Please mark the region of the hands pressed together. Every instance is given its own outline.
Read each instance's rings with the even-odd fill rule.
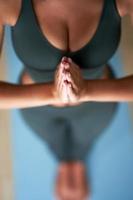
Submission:
[[[56,97],[60,99],[61,102],[68,105],[77,104],[81,103],[82,96],[84,95],[86,83],[82,76],[80,67],[76,64],[73,62],[71,58],[63,57],[60,64],[57,67],[57,69],[55,73],[54,88],[54,93]]]

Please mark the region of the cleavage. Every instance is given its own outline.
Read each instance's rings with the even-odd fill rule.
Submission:
[[[43,6],[41,3],[33,1],[34,10],[38,23],[38,25],[43,35],[52,46],[61,50],[66,51],[68,50],[73,52],[78,50],[85,46],[93,37],[98,27],[99,22],[103,6],[104,5],[97,5],[95,9],[85,8],[85,6],[82,8],[80,7],[79,11],[72,8],[73,7],[69,8],[69,13],[73,13],[68,15],[68,11],[66,8],[61,12],[63,8],[62,5],[54,4],[48,4],[43,3]]]

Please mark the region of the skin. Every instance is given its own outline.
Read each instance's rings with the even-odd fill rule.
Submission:
[[[72,162],[64,162],[60,163],[60,167],[59,165],[57,176],[56,179],[55,196],[56,196],[58,200],[66,200],[64,199],[71,200],[85,200],[89,194],[89,189],[88,189],[86,172],[85,165],[80,161],[74,162],[70,161]]]
[[[85,83],[86,84],[84,79],[82,77],[81,71],[79,66],[73,62],[71,58],[63,57],[62,60],[66,60],[68,62],[62,63],[64,62],[60,62],[55,72],[55,86],[54,90],[56,91],[55,97],[56,96],[62,100],[62,103],[58,103],[50,104],[57,107],[72,106],[81,104],[78,102],[79,98],[84,94]],[[31,84],[35,83],[25,71],[23,75],[22,73],[22,78],[21,80],[22,84]],[[100,79],[108,79],[110,75],[107,69],[105,72],[105,75]]]
[[[64,50],[68,49],[72,51],[76,51],[85,45],[92,37],[97,27],[99,18],[102,10],[103,0],[79,0],[77,5],[77,0],[61,0],[63,1],[56,0],[52,1],[34,0],[34,8],[42,31],[49,41],[56,47],[60,49]],[[71,163],[60,163],[57,176],[55,187],[56,191],[56,195],[59,200],[84,200],[88,192],[88,185],[86,179],[86,172],[84,164],[77,162]],[[71,61],[71,63],[67,66],[63,65],[59,62],[55,75],[55,85],[56,91],[64,101],[67,101],[68,97],[71,102],[75,102],[79,97],[79,93],[81,92],[84,85],[84,81],[81,75],[80,69],[81,68]],[[2,26],[7,24],[13,26],[17,21],[21,8],[22,0],[0,0],[0,35],[1,37],[3,30]],[[133,4],[132,0],[116,0],[118,10],[121,17],[128,15],[133,19]],[[22,77],[22,84],[27,84],[34,83],[29,74],[24,73]],[[102,78],[109,78],[107,71],[106,71]],[[54,104],[54,106],[64,106],[67,104],[59,104],[61,105]],[[83,24],[83,28],[79,27],[79,24]],[[51,26],[55,22],[57,26]],[[88,13],[88,15],[84,15],[82,14]],[[84,19],[80,17],[84,16]],[[77,17],[77,21],[75,17]]]
[[[77,50],[84,46],[88,41],[90,41],[93,36],[95,31],[96,31],[103,6],[103,0],[102,1],[96,0],[95,2],[90,0],[91,1],[84,0],[84,4],[82,0],[77,4],[75,0],[71,1],[62,1],[62,4],[59,0],[55,0],[53,3],[50,1],[45,1],[33,0],[34,9],[36,13],[41,30],[50,43],[57,48],[64,50],[76,51]],[[103,77],[109,78],[108,71],[107,67],[102,78],[105,78]],[[93,28],[91,25],[91,29],[87,30],[88,24],[92,23],[93,21]],[[91,11],[97,9],[98,11],[96,15],[95,12],[91,12]],[[27,74],[24,76],[27,77],[33,81],[29,75]],[[83,27],[79,28],[79,24],[83,24]],[[71,11],[71,6],[73,9],[73,5],[76,8]],[[52,24],[57,24],[57,26],[52,26]],[[54,17],[53,14],[49,15],[49,13],[54,13]],[[76,41],[75,38],[75,31],[76,33]],[[87,33],[83,35],[82,33]],[[88,8],[90,9],[86,9],[86,7]],[[84,18],[82,17],[80,16],[84,16]],[[78,20],[75,19],[77,18]],[[80,39],[83,38],[82,40]]]

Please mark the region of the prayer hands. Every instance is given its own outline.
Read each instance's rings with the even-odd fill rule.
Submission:
[[[80,101],[82,97],[84,94],[86,83],[82,76],[81,71],[81,70],[78,65],[73,62],[71,58],[63,57],[61,62],[58,66],[55,75],[55,90],[60,99],[66,104],[70,105],[82,103]]]

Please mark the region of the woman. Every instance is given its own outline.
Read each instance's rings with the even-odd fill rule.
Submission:
[[[48,144],[55,153],[60,162],[56,185],[56,194],[60,200],[71,198],[78,200],[84,199],[88,193],[88,189],[85,174],[85,158],[93,138],[104,130],[110,123],[116,111],[117,106],[116,102],[125,101],[133,101],[133,76],[117,79],[111,68],[107,63],[115,52],[119,44],[121,31],[121,18],[127,15],[133,16],[133,2],[130,0],[67,0],[52,0],[0,0],[0,38],[2,42],[3,25],[11,25],[13,44],[17,54],[24,64],[24,71],[20,76],[18,85],[1,82],[1,108],[8,109],[15,108],[19,108],[25,122],[43,139],[48,142]]]

